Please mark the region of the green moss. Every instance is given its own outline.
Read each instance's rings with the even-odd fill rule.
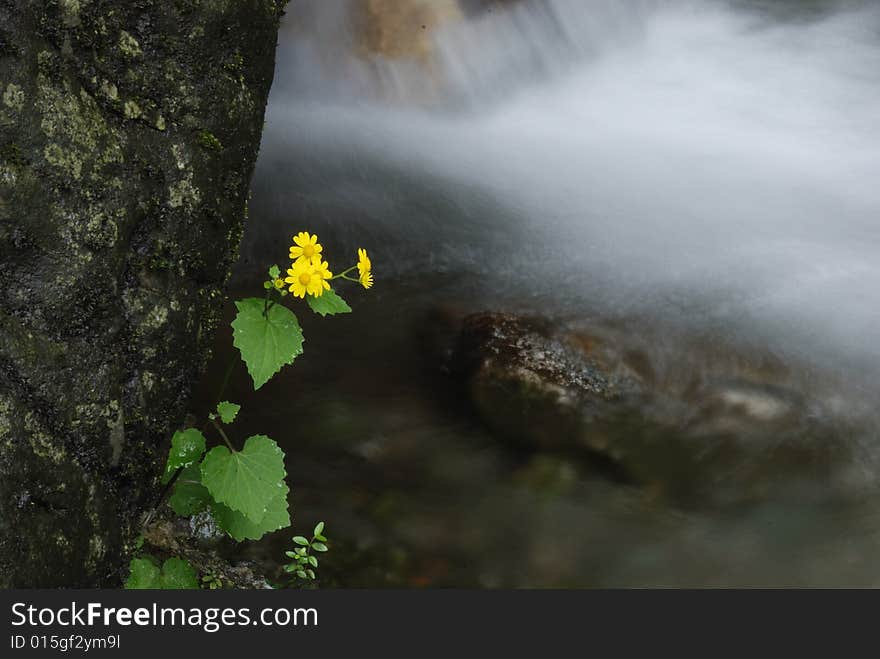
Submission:
[[[133,100],[129,100],[124,103],[124,114],[127,119],[136,119],[140,117],[142,113],[141,109],[137,102]]]
[[[3,102],[7,107],[20,112],[23,108],[25,95],[23,89],[14,83],[9,83],[3,95]]]
[[[78,27],[81,23],[79,14],[80,12],[80,0],[59,0],[59,4],[61,8],[63,17],[63,22],[66,27]]]
[[[216,151],[221,151],[223,148],[222,144],[218,138],[209,131],[205,130],[200,133],[198,137],[199,144],[206,149]]]
[[[139,57],[143,54],[139,42],[125,30],[121,30],[118,43],[120,49],[126,57],[133,59]]]
[[[60,169],[63,175],[72,178],[77,181],[80,180],[82,173],[82,162],[74,153],[65,151],[57,143],[49,143],[44,149],[44,158],[51,164]]]
[[[187,207],[188,208],[194,207],[200,200],[200,192],[194,187],[189,179],[184,179],[172,184],[169,188],[169,205],[173,208]]]

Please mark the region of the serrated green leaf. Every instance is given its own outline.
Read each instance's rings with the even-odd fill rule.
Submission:
[[[217,412],[221,420],[225,424],[229,424],[233,422],[241,408],[238,404],[226,401],[224,401],[217,404]]]
[[[311,295],[307,296],[307,303],[314,312],[322,316],[333,315],[348,313],[352,311],[348,304],[331,289],[325,291],[321,296],[317,297]]]
[[[324,529],[325,525],[323,521],[321,521],[314,527],[313,534],[316,538],[322,534]]]
[[[273,280],[277,279],[280,275],[280,269],[277,264],[273,264],[268,271],[269,276]]]
[[[233,510],[226,505],[216,502],[211,505],[212,515],[219,526],[231,537],[239,542],[245,539],[257,540],[267,533],[284,528],[290,525],[290,521],[287,496],[290,490],[285,483],[274,499],[270,502],[262,519],[257,524],[241,513]]]
[[[200,465],[194,464],[183,471],[175,484],[173,493],[168,502],[173,511],[180,516],[188,516],[196,514],[205,510],[211,500],[211,496],[207,489],[200,482],[201,478]]]
[[[165,561],[162,568],[161,581],[161,588],[166,589],[197,589],[199,586],[196,570],[186,560],[176,557],[172,557]]]
[[[186,468],[200,459],[206,448],[206,441],[204,436],[198,429],[188,428],[182,431],[177,431],[173,434],[171,447],[162,480],[163,484],[169,482],[176,470],[180,468]]]
[[[311,544],[311,546],[314,551],[321,552],[327,552],[328,550],[327,546],[324,544],[320,542],[316,542]]]
[[[132,559],[129,566],[130,570],[130,574],[124,585],[124,589],[156,589],[161,588],[161,570],[150,557]]]
[[[292,363],[295,358],[302,353],[303,334],[295,315],[280,303],[269,306],[267,314],[264,316],[265,301],[256,297],[236,301],[238,313],[232,324],[234,345],[239,351],[257,390],[286,364]]]
[[[225,446],[217,446],[210,450],[201,463],[201,481],[215,500],[242,514],[255,524],[260,523],[269,505],[277,496],[283,485],[286,474],[284,466],[284,454],[274,441],[264,435],[256,435],[247,439],[242,451],[232,452]]]

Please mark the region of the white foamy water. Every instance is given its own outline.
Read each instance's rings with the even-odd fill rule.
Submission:
[[[403,268],[425,262],[448,273],[461,269],[485,277],[485,286],[590,302],[611,309],[648,311],[758,337],[770,347],[870,381],[880,369],[880,53],[880,10],[875,3],[840,3],[838,9],[779,18],[717,2],[627,0],[544,0],[475,16],[436,32],[430,75],[419,64],[344,54],[356,40],[344,1],[315,3],[301,17],[303,30],[281,49],[260,164],[275,207],[303,206],[345,235],[365,232],[385,242],[385,257]]]
[[[445,583],[456,585],[878,585],[880,439],[880,330],[880,4],[873,2],[778,0],[525,0],[511,9],[476,13],[435,33],[429,64],[364,56],[348,0],[301,0],[289,9],[254,187],[245,253],[262,274],[268,253],[282,259],[290,232],[306,228],[320,233],[334,267],[359,245],[371,248],[377,286],[349,294],[356,313],[309,331],[308,355],[260,410],[268,431],[296,453],[294,481],[323,505],[341,536],[363,541],[372,529],[381,549],[389,538],[454,569]],[[682,477],[703,476],[727,493],[755,484],[750,505],[684,511],[642,499],[642,491],[581,473],[565,493],[565,469],[545,477],[554,487],[524,485],[499,436],[490,435],[422,378],[427,357],[413,339],[414,318],[439,302],[470,309],[525,308],[607,331],[607,344],[648,357],[657,398],[644,414],[666,415],[686,431],[702,386],[717,394],[711,401],[770,417],[791,404],[793,421],[737,433],[733,458],[708,434]],[[314,443],[307,451],[288,421],[297,408],[314,418]],[[364,501],[384,501],[399,488],[393,514],[370,512]],[[740,419],[724,407],[707,419],[727,423]],[[528,554],[527,537],[553,538],[552,553],[543,541]],[[233,396],[244,403],[254,392],[247,380]],[[352,467],[342,446],[359,456]]]

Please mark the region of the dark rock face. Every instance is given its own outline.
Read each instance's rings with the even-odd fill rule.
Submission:
[[[591,332],[558,326],[547,320],[484,312],[458,320],[459,331],[452,350],[446,353],[432,346],[435,355],[448,354],[446,369],[460,382],[480,419],[502,440],[538,454],[559,454],[586,460],[615,478],[688,507],[734,504],[764,499],[775,491],[847,476],[847,464],[857,464],[856,438],[866,433],[857,420],[833,414],[820,392],[801,391],[802,384],[784,366],[760,355],[744,355],[695,343],[678,346],[679,353],[671,353],[648,328],[641,335],[623,332]],[[443,335],[449,335],[451,316],[441,325],[434,316],[431,327],[443,326]]]
[[[265,104],[273,74],[277,28],[284,1],[252,0],[245,2],[181,0],[61,0],[39,3],[22,0],[0,0],[0,437],[0,586],[90,586],[118,584],[118,570],[141,512],[155,494],[156,478],[170,432],[181,422],[191,388],[203,365],[242,230],[249,182],[259,145]]]

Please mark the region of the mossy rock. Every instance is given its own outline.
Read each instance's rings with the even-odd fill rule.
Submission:
[[[116,585],[141,513],[156,496],[156,481],[171,432],[183,419],[190,391],[204,365],[243,228],[248,189],[260,141],[266,100],[273,75],[276,37],[284,3],[267,0],[231,2],[68,0],[40,3],[23,0],[0,0],[0,543],[0,587]]]

